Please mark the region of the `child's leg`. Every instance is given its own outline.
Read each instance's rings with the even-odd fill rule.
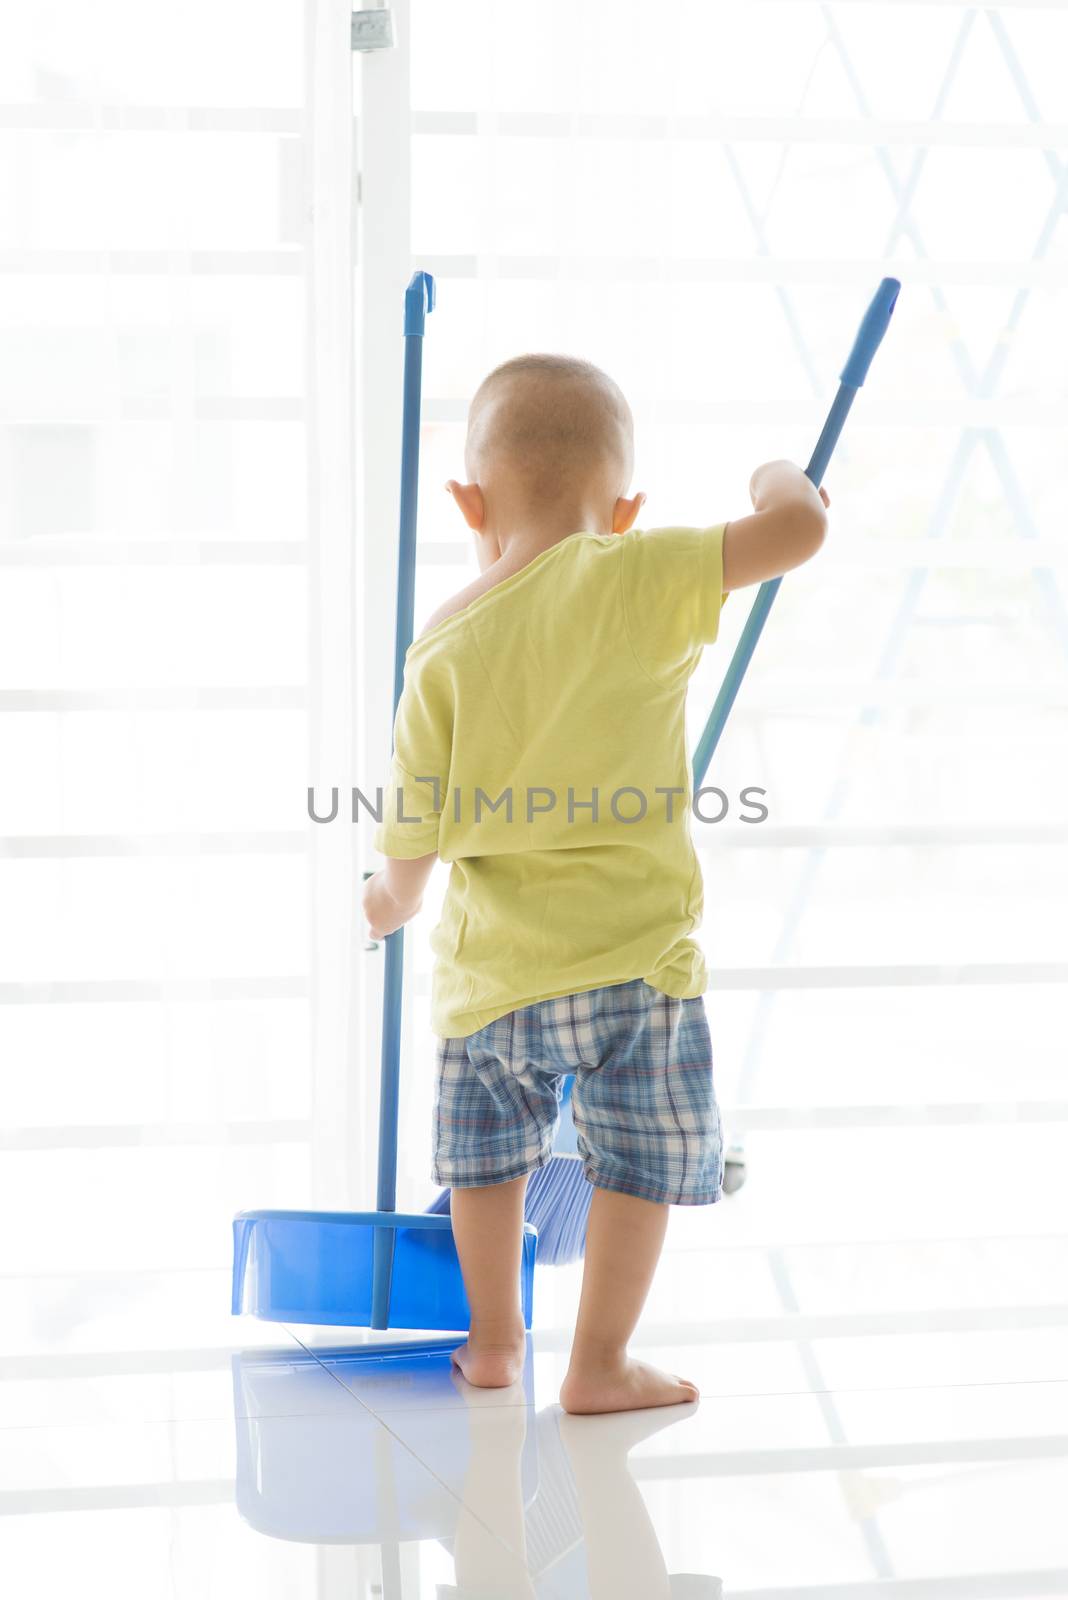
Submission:
[[[582,1294],[570,1365],[560,1394],[561,1405],[569,1412],[619,1411],[693,1402],[699,1397],[694,1384],[628,1358],[627,1345],[645,1301],[665,1237],[669,1204],[712,1204],[721,1189],[722,1141],[713,1083],[711,1043],[701,998],[673,998],[639,979],[572,1000],[569,1011],[578,1018],[574,1056],[578,1063],[572,1098],[578,1150],[594,1188],[587,1234]],[[590,1065],[589,1036],[596,1041],[598,1065]]]
[[[468,1341],[453,1353],[452,1359],[469,1382],[478,1386],[503,1387],[515,1382],[522,1373],[527,1337],[519,1297],[519,1286],[525,1195],[529,1174],[508,1182],[451,1190],[451,1216],[467,1297],[472,1311]]]
[[[643,1307],[661,1251],[670,1207],[607,1189],[595,1188],[589,1217],[581,1298],[569,1369],[561,1389],[560,1402],[566,1412],[581,1413],[627,1410],[690,1402],[699,1398],[695,1385],[628,1357],[627,1344]]]

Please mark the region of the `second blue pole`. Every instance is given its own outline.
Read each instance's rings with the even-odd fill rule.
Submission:
[[[403,689],[405,658],[413,637],[423,336],[426,316],[435,306],[435,282],[429,273],[415,272],[405,293],[405,340],[398,574],[393,689],[394,720]],[[380,1076],[377,1211],[390,1212],[396,1210],[396,1188],[404,951],[403,928],[386,938]],[[376,1226],[373,1252],[371,1328],[388,1328],[395,1229]]]

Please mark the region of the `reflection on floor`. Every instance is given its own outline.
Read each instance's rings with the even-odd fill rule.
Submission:
[[[1068,1309],[1055,1301],[1066,1280],[1068,1242],[1062,1238],[934,1239],[764,1246],[745,1240],[710,1248],[708,1218],[677,1217],[637,1351],[701,1385],[700,1405],[604,1418],[566,1418],[556,1405],[578,1278],[572,1269],[539,1277],[539,1310],[523,1383],[505,1391],[472,1391],[448,1363],[455,1336],[403,1344],[399,1336],[228,1321],[222,1275],[44,1280],[4,1294],[5,1355],[0,1357],[0,1534],[9,1592],[44,1597],[103,1593],[110,1599],[239,1595],[296,1600],[713,1600],[719,1596],[955,1600],[1068,1594]]]
[[[492,1397],[471,1389],[451,1372],[447,1346],[426,1343],[420,1350],[381,1346],[371,1361],[337,1349],[318,1352],[327,1371],[365,1407],[372,1393],[384,1410],[361,1418],[340,1411],[303,1420],[299,1430],[279,1433],[263,1415],[263,1401],[300,1378],[298,1366],[279,1357],[243,1354],[234,1357],[238,1508],[253,1528],[279,1538],[379,1545],[386,1590],[402,1595],[401,1547],[405,1542],[437,1540],[455,1564],[451,1595],[685,1595],[717,1600],[722,1587],[715,1577],[668,1577],[656,1531],[626,1461],[630,1450],[680,1420],[666,1410],[634,1413],[594,1422],[565,1416],[555,1404],[536,1411],[531,1381]]]

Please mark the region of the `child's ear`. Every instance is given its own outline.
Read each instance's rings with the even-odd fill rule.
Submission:
[[[638,514],[645,502],[647,497],[644,492],[640,492],[632,498],[621,497],[616,500],[612,517],[612,532],[622,534],[629,530],[633,525]]]
[[[452,496],[470,529],[477,534],[481,532],[485,518],[485,508],[481,489],[477,483],[461,484],[455,480],[448,480],[445,487]]]
[[[481,489],[477,483],[461,484],[455,480],[449,480],[444,487],[452,496],[474,536],[476,558],[481,572],[500,559],[501,553],[498,538],[485,532],[485,506]]]

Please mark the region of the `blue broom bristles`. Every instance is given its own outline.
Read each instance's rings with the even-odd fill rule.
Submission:
[[[593,1187],[587,1178],[581,1161],[569,1156],[553,1156],[547,1164],[533,1173],[529,1181],[526,1194],[525,1219],[538,1230],[537,1265],[565,1265],[581,1259],[584,1253],[587,1225]],[[426,1210],[433,1214],[449,1214],[451,1191],[445,1189]]]
[[[547,1164],[535,1172],[528,1183],[525,1216],[538,1230],[537,1261],[550,1265],[565,1265],[581,1259],[584,1253],[588,1220],[593,1190],[580,1160],[567,1156],[553,1156]]]
[[[584,1253],[587,1227],[593,1187],[587,1179],[578,1152],[578,1143],[571,1103],[574,1082],[573,1075],[564,1075],[559,1097],[560,1114],[554,1144],[554,1154],[548,1163],[531,1174],[526,1193],[525,1219],[538,1230],[536,1263],[540,1265],[565,1265],[581,1259]],[[427,1210],[433,1214],[450,1213],[450,1191],[445,1190]]]

